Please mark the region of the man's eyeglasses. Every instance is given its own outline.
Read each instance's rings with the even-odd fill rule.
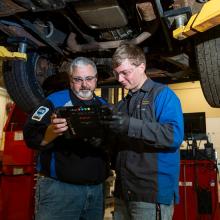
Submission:
[[[89,76],[82,78],[84,77],[73,77],[72,75],[71,80],[72,82],[76,84],[82,84],[84,81],[89,83],[93,81],[96,77],[97,76]]]
[[[136,69],[136,65],[134,68],[125,70],[118,73],[119,72],[113,71],[114,76],[117,78],[119,78],[119,76],[127,77],[133,73],[134,73]]]

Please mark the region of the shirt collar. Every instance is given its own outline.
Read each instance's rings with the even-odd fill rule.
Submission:
[[[128,95],[131,96],[142,91],[145,92],[149,92],[153,87],[153,81],[149,78],[147,79],[146,79],[144,83],[140,89],[134,92],[133,92],[130,90],[129,89]]]

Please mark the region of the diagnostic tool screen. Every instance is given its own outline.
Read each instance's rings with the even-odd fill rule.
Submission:
[[[105,129],[101,122],[104,119],[111,117],[112,113],[111,109],[107,106],[97,106],[91,105],[89,106],[73,106],[63,107],[56,109],[56,113],[59,117],[66,118],[68,124],[69,130],[68,129],[69,135],[73,138],[82,138],[99,137],[103,137]]]

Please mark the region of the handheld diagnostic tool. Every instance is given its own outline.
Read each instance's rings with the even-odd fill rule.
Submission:
[[[99,137],[103,137],[104,135],[104,127],[101,122],[103,120],[109,117],[111,117],[112,113],[111,109],[107,106],[103,106],[92,105],[88,106],[71,106],[58,108],[56,109],[56,113],[58,117],[66,118],[69,129],[68,128],[67,136],[70,138],[82,138]]]

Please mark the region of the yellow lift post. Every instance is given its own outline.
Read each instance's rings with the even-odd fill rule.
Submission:
[[[191,16],[190,20],[188,22],[185,26],[181,26],[173,31],[173,37],[177,39],[181,40],[198,33],[204,32],[220,24],[220,1],[218,0],[211,0],[206,3],[203,6],[200,12]]]

